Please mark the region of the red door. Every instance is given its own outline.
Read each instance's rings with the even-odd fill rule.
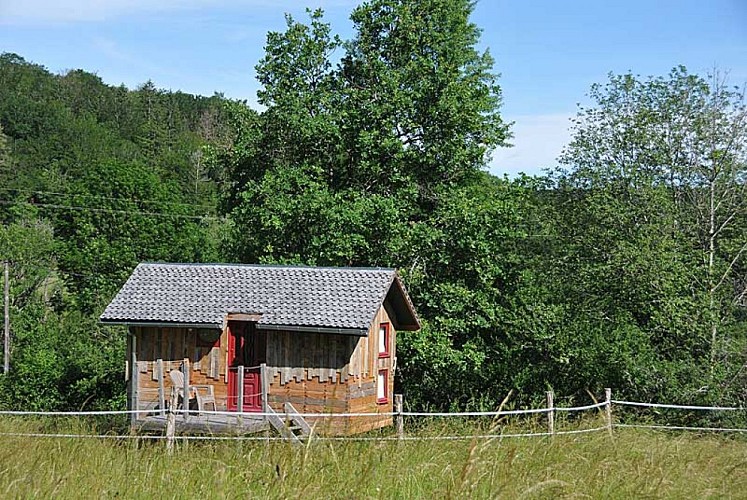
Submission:
[[[238,372],[240,366],[244,366],[243,383],[243,412],[262,412],[260,363],[264,362],[266,346],[264,332],[260,333],[256,332],[254,323],[238,322],[229,322],[228,350],[229,358],[228,392],[227,405],[229,411],[237,411],[240,399],[238,391],[239,382],[242,378]]]

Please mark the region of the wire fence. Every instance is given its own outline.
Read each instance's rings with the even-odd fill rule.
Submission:
[[[615,428],[635,428],[672,431],[747,433],[747,428],[742,427],[674,425],[615,421],[613,407],[624,407],[709,412],[744,412],[747,417],[747,407],[686,405],[618,400],[611,398],[611,391],[607,389],[605,400],[588,405],[567,407],[554,405],[552,393],[548,393],[548,403],[547,407],[509,410],[450,412],[434,412],[396,411],[373,413],[293,413],[294,417],[309,419],[312,424],[319,419],[391,418],[395,424],[396,434],[372,436],[332,436],[312,434],[311,439],[321,441],[438,441],[489,440],[511,438],[527,438],[585,434],[604,431],[612,433]],[[441,419],[487,417],[532,416],[545,415],[547,430],[542,432],[505,432],[506,427],[493,425],[488,432],[475,432],[462,435],[407,435],[404,431],[403,420],[437,418]],[[286,441],[287,437],[280,436],[195,434],[174,436],[142,433],[117,433],[11,432],[0,432],[0,438],[94,439],[117,440],[174,441]],[[133,419],[157,415],[158,411],[151,409],[132,410],[72,411],[40,411],[6,410],[0,411],[0,416],[81,417],[110,416],[127,416]],[[180,419],[198,416],[208,422],[210,417],[222,417],[260,419],[289,416],[281,412],[199,411],[173,408],[168,411],[171,417]],[[579,429],[555,429],[555,416],[559,413],[566,414],[588,412],[597,409],[604,417],[605,425]]]
[[[621,400],[611,400],[612,404],[627,406],[658,408],[679,409],[686,410],[709,411],[745,411],[747,408],[739,407],[729,407],[715,406],[711,407],[707,406],[685,405],[654,403],[633,402]]]

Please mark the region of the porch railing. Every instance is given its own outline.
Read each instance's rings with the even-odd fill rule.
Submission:
[[[259,396],[261,400],[261,411],[266,413],[268,406],[268,384],[266,363],[260,365],[249,367],[244,366],[230,367],[228,369],[236,372],[236,382],[233,394],[227,394],[225,398],[216,398],[216,403],[226,409],[235,406],[237,413],[244,413],[245,396]],[[165,380],[166,372],[164,359],[157,359],[154,368],[156,372],[155,377],[158,382],[158,406],[157,413],[162,416],[166,416],[167,402],[171,400],[173,395],[168,393]],[[183,401],[184,419],[188,418],[190,413],[197,413],[197,411],[189,409],[189,401],[193,386],[190,382],[191,364],[189,358],[181,360],[179,369],[183,377],[183,385],[182,389],[185,396]],[[252,395],[248,395],[243,392],[246,373],[255,373],[259,375],[259,393]],[[134,401],[139,402],[138,393],[148,391],[137,384],[135,389],[136,393]],[[172,384],[171,391],[177,390]]]

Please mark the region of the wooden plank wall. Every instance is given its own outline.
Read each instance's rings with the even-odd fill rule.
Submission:
[[[158,390],[159,386],[157,362],[159,358],[163,360],[164,383],[167,400],[172,385],[169,373],[173,369],[180,370],[184,358],[188,358],[190,362],[190,385],[213,385],[218,410],[226,410],[227,384],[225,380],[227,337],[226,331],[222,332],[219,347],[197,347],[197,331],[192,329],[144,327],[135,329],[137,364],[133,369],[137,371],[138,409],[154,409],[159,405]]]
[[[372,324],[367,338],[361,338],[356,351],[360,359],[358,363],[359,371],[356,375],[355,380],[348,384],[350,393],[348,413],[366,413],[393,412],[394,373],[396,354],[396,331],[386,310],[382,305]],[[354,434],[392,425],[393,417],[351,417],[348,422],[347,433]],[[381,323],[390,323],[390,333],[389,357],[379,358],[378,350],[379,342],[379,328]],[[389,398],[387,403],[379,403],[377,399],[377,383],[378,371],[382,369],[387,369],[389,374],[387,394]]]
[[[377,402],[376,380],[372,378],[360,383],[351,377],[346,384],[339,379],[337,383],[321,382],[315,378],[298,382],[293,380],[281,385],[279,376],[275,376],[270,384],[268,402],[272,408],[281,413],[283,412],[283,402],[290,402],[300,413],[369,413],[373,414],[393,411],[392,393],[394,380],[390,377],[390,396],[388,404],[381,404]],[[315,424],[315,432],[324,435],[343,435],[359,433],[392,425],[393,416],[366,417],[341,417],[307,418],[310,424]]]
[[[282,404],[288,400],[300,413],[376,413],[393,411],[394,363],[396,356],[396,333],[385,308],[381,307],[366,337],[294,332],[268,332],[267,364],[270,375],[268,402],[273,409],[282,413]],[[322,434],[352,434],[392,425],[393,417],[350,417],[342,418],[328,417],[318,419],[310,417],[309,422],[316,425],[315,431]],[[384,404],[378,403],[376,383],[379,369],[389,369],[389,401]],[[383,322],[390,323],[390,355],[386,358],[378,358],[379,326]]]
[[[372,324],[367,337],[361,337],[358,341],[350,363],[351,368],[350,374],[361,380],[365,380],[371,378],[375,378],[379,369],[391,369],[396,358],[396,332],[392,323],[384,307],[381,307]],[[379,326],[382,323],[390,323],[390,356],[387,358],[378,358]]]
[[[348,335],[343,335],[280,331],[267,331],[267,366],[271,376],[279,378],[277,383],[284,385],[292,381],[299,382],[316,378],[316,380],[334,382],[341,379],[344,383],[351,374],[349,363],[358,338]]]
[[[318,413],[347,412],[347,388],[345,384],[339,383],[320,382],[317,378],[297,382],[293,380],[285,384],[280,384],[280,377],[276,375],[270,382],[270,388],[268,398],[269,405],[277,410],[282,410],[282,404],[289,401],[300,413]]]
[[[385,322],[392,324],[385,309],[381,307],[366,337],[317,333],[309,333],[286,331],[267,331],[267,365],[272,377],[279,376],[279,382],[282,386],[292,380],[298,382],[315,378],[332,382],[339,379],[346,383],[351,376],[359,381],[375,378],[379,369],[391,369],[393,361],[396,357],[396,333],[392,325],[390,329],[390,358],[378,358],[379,324]]]
[[[279,331],[268,331],[266,361],[269,375],[268,402],[276,411],[282,411],[283,402],[291,402],[298,411],[304,413],[368,413],[391,412],[393,408],[394,370],[396,362],[396,332],[384,307],[381,307],[366,337],[343,335]],[[221,333],[220,348],[197,347],[197,331],[180,328],[133,328],[137,365],[129,367],[130,379],[136,381],[138,393],[136,398],[138,409],[155,409],[158,405],[158,391],[159,385],[157,363],[159,358],[163,360],[166,398],[171,391],[170,369],[180,369],[184,357],[190,360],[190,383],[197,385],[213,385],[218,409],[226,410],[227,382],[226,373],[228,334],[226,329]],[[351,434],[391,425],[392,417],[360,417],[319,419],[316,424],[319,432],[331,434]],[[383,322],[390,323],[390,356],[385,358],[378,357],[379,325]],[[377,377],[379,369],[387,369],[389,373],[388,402],[383,404],[377,402]]]

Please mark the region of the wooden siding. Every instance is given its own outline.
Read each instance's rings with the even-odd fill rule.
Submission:
[[[354,380],[350,364],[352,354],[357,344],[358,337],[346,335],[281,331],[268,331],[267,353],[268,391],[268,405],[280,414],[284,412],[283,403],[290,402],[299,413],[346,413],[348,409],[348,389],[347,382]],[[345,434],[345,422],[336,422],[330,419],[307,418],[308,422],[319,432],[326,434]]]
[[[220,346],[211,348],[197,345],[197,331],[193,329],[179,328],[136,327],[132,329],[132,339],[129,344],[135,344],[135,366],[130,368],[132,373],[129,392],[130,408],[145,409],[155,409],[159,407],[159,392],[161,385],[159,379],[158,360],[163,360],[163,382],[164,398],[168,400],[172,385],[169,371],[181,369],[184,359],[188,359],[190,368],[189,381],[190,385],[213,385],[218,410],[226,410],[227,383],[225,383],[227,334],[222,332],[220,338]],[[137,388],[136,394],[131,393],[133,388]]]
[[[393,411],[394,376],[396,365],[396,331],[388,313],[382,305],[371,325],[367,337],[286,331],[267,331],[267,403],[278,412],[283,412],[283,403],[289,402],[301,413],[376,413]],[[128,342],[128,362],[126,367],[128,382],[128,399],[130,408],[155,409],[159,406],[159,390],[167,401],[171,390],[170,370],[181,368],[184,358],[188,359],[190,368],[189,385],[213,385],[218,410],[226,410],[227,385],[228,330],[224,329],[220,336],[220,347],[199,347],[197,330],[182,328],[133,327]],[[391,425],[393,418],[389,417],[351,417],[308,419],[311,424],[316,424],[316,431],[325,434],[352,434]],[[381,323],[390,323],[388,357],[379,357],[379,329]],[[379,370],[388,370],[387,403],[377,401],[377,379]],[[158,360],[162,360],[164,380],[159,382]]]
[[[277,411],[282,412],[283,402],[289,402],[301,413],[376,413],[393,411],[394,372],[396,356],[396,332],[385,307],[380,307],[366,337],[312,333],[268,331],[267,363],[269,375],[268,404]],[[310,424],[315,425],[315,432],[322,434],[353,434],[391,425],[394,420],[390,417],[346,417],[308,418]],[[378,370],[388,370],[389,376],[387,392],[389,399],[385,404],[377,401],[377,385]],[[382,323],[390,323],[389,356],[379,358],[379,328]]]
[[[358,337],[343,335],[286,331],[267,331],[267,351],[266,362],[271,378],[279,377],[278,384],[283,385],[292,381],[297,383],[315,378],[321,381],[334,382],[341,379],[345,382],[351,374],[349,363]]]
[[[347,388],[345,384],[331,383],[326,380],[321,382],[316,378],[309,380],[293,381],[280,385],[278,375],[270,381],[269,387],[268,402],[273,409],[282,411],[282,403],[289,402],[301,413],[323,413],[346,412],[348,407],[347,398]]]

